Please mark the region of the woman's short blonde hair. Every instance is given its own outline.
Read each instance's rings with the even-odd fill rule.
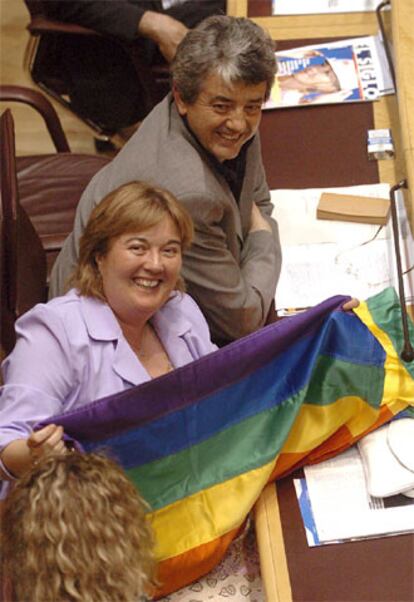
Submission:
[[[37,602],[105,602],[109,601],[128,602],[140,599],[151,584],[154,566],[152,534],[146,517],[147,506],[123,471],[115,462],[100,454],[81,454],[74,452],[69,454],[48,456],[16,482],[5,503],[1,533],[2,570],[4,583],[9,584],[13,600]]]
[[[102,283],[98,269],[96,259],[106,255],[109,250],[112,241],[119,236],[129,232],[140,232],[156,225],[166,217],[171,218],[177,229],[181,239],[181,247],[184,252],[190,245],[193,237],[193,225],[191,217],[187,211],[168,190],[139,181],[134,181],[121,186],[109,194],[93,209],[79,243],[79,257],[76,269],[69,282],[70,286],[77,288],[80,294],[105,300]],[[184,283],[180,276],[175,289],[184,291]]]

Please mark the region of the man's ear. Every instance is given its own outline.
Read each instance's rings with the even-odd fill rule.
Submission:
[[[187,103],[185,103],[182,99],[180,94],[176,86],[175,82],[173,82],[172,85],[172,92],[177,108],[178,111],[181,116],[185,116],[187,113]]]

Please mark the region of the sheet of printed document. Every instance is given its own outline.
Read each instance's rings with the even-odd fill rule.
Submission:
[[[349,187],[289,190],[272,190],[271,197],[274,205],[273,216],[278,222],[282,248],[282,270],[275,297],[276,309],[305,308],[312,306],[333,295],[342,294],[364,299],[377,293],[389,286],[398,287],[391,219],[386,226],[336,221],[318,220],[315,215],[320,194],[325,191],[383,198],[389,197],[389,184],[375,184]],[[400,244],[406,299],[407,303],[414,302],[414,240],[409,226],[402,193],[397,198],[400,234]]]
[[[272,0],[272,14],[277,15],[312,14],[333,13],[364,12],[375,11],[381,0]]]
[[[316,465],[308,466],[304,469],[309,506],[305,511],[305,519],[309,526],[309,512],[312,514],[313,524],[311,528],[307,527],[307,536],[309,545],[340,542],[346,540],[381,536],[414,531],[414,500],[403,496],[396,496],[389,498],[372,498],[367,491],[362,460],[355,446],[336,457]],[[295,479],[295,490],[299,493],[301,489]]]

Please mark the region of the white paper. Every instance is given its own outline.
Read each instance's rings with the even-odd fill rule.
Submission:
[[[375,11],[382,0],[273,0],[272,5],[272,13],[280,15],[307,14],[337,13],[358,12],[364,12]]]
[[[381,498],[372,498],[367,491],[362,461],[357,449],[354,447],[332,459],[313,466],[309,466],[304,469],[310,502],[319,540],[321,543],[325,542],[414,531],[414,501],[405,505],[398,505],[398,499],[390,498],[386,501]]]
[[[386,183],[361,186],[323,189],[281,190],[272,191],[271,195],[274,206],[273,217],[278,221],[282,248],[282,270],[275,297],[276,309],[303,308],[313,306],[331,296],[342,294],[364,299],[393,285],[398,291],[398,286],[391,218],[385,227],[376,225],[316,219],[316,209],[321,193],[325,191],[383,198],[389,198],[389,187]],[[401,242],[400,248],[404,273],[414,266],[414,244],[405,209],[403,195],[399,193],[397,201]],[[404,277],[406,302],[414,301],[414,270],[410,270]]]

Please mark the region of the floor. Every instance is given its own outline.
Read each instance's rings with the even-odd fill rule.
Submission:
[[[23,66],[25,53],[29,37],[26,27],[29,21],[29,14],[23,0],[0,0],[0,83],[4,85],[21,85],[36,88]],[[32,109],[21,104],[0,102],[0,113],[10,106],[14,117],[16,133],[16,151],[18,155],[23,155],[53,152],[54,148],[40,116]],[[72,151],[84,153],[95,153],[93,137],[91,130],[69,111],[57,103],[53,102],[61,120]]]
[[[158,602],[218,602],[227,598],[232,602],[266,602],[260,573],[259,559],[253,523],[251,523],[240,537],[232,543],[223,561],[205,577],[175,593],[163,598]]]

